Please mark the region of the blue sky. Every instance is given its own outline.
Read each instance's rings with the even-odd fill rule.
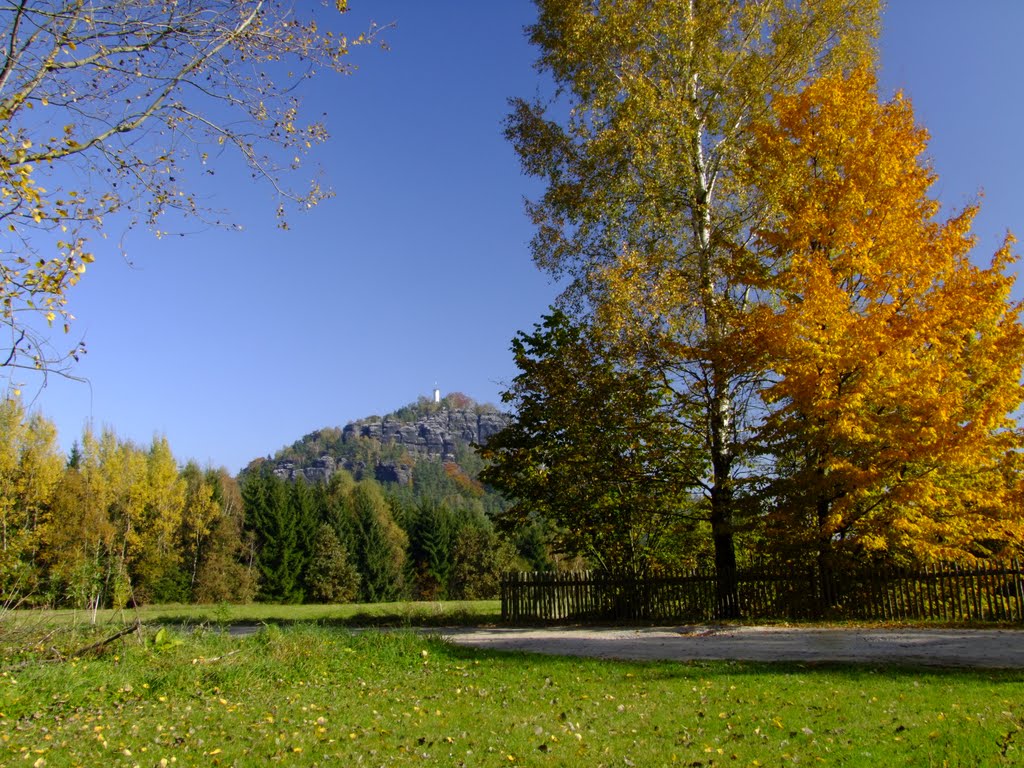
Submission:
[[[390,51],[362,49],[354,59],[360,70],[351,77],[319,79],[305,96],[310,112],[327,111],[332,139],[318,157],[337,196],[308,213],[293,216],[287,233],[275,228],[271,193],[224,169],[216,185],[202,190],[214,206],[229,209],[242,231],[204,230],[183,238],[155,239],[141,231],[125,238],[131,263],[104,251],[69,298],[89,351],[76,371],[88,384],[51,379],[42,391],[26,381],[25,398],[56,423],[66,449],[89,422],[144,444],[164,433],[178,458],[238,470],[253,458],[271,453],[315,429],[393,410],[433,390],[461,391],[480,401],[498,402],[503,387],[515,374],[508,343],[517,330],[532,327],[558,291],[533,267],[527,247],[531,232],[521,201],[539,188],[520,174],[517,158],[500,133],[508,96],[532,96],[539,84],[522,30],[534,11],[529,0],[488,1],[352,0],[345,30],[357,32],[367,19],[396,24],[387,33]],[[995,0],[966,5],[952,0],[891,0],[881,42],[883,91],[904,90],[933,137],[930,154],[940,179],[936,189],[945,205],[959,207],[985,194],[977,226],[979,259],[987,259],[1008,228],[1024,234],[1019,182],[1024,176],[1024,151],[1020,137],[1024,106],[1017,34],[1024,26],[1024,2]]]

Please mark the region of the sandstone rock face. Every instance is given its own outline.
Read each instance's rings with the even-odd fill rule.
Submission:
[[[385,445],[399,445],[413,460],[424,459],[453,461],[458,445],[481,444],[508,424],[509,417],[494,411],[478,412],[474,409],[443,409],[411,422],[390,417],[352,422],[344,427],[342,437],[344,443],[360,437],[378,441]],[[412,481],[412,463],[400,461],[381,461],[371,468],[361,461],[337,460],[329,454],[325,454],[308,466],[297,466],[294,461],[279,461],[273,470],[274,474],[288,480],[303,479],[310,483],[327,482],[336,470],[345,469],[359,479],[370,474],[379,481],[407,484]]]
[[[413,469],[412,465],[402,462],[383,461],[378,463],[375,469],[375,478],[380,482],[393,482],[403,485],[411,483]]]
[[[339,466],[332,456],[325,454],[312,464],[304,467],[296,467],[295,462],[289,461],[279,462],[273,470],[273,475],[289,480],[303,479],[310,483],[322,482],[326,483]]]
[[[354,437],[362,437],[379,440],[383,444],[396,444],[402,446],[413,458],[428,457],[453,461],[457,444],[484,444],[489,437],[504,428],[508,422],[508,417],[496,412],[478,413],[474,410],[442,410],[421,418],[414,422],[405,422],[389,417],[379,420],[353,422],[344,427],[343,434],[345,441]]]

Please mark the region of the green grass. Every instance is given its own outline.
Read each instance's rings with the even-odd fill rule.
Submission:
[[[1024,673],[833,665],[811,666],[740,663],[634,663],[487,652],[450,646],[412,631],[354,633],[337,627],[271,626],[248,638],[232,638],[217,632],[167,633],[143,642],[133,634],[107,647],[103,656],[50,663],[9,655],[0,672],[0,765],[95,766],[289,765],[600,766],[848,765],[993,766],[1024,763]]]
[[[311,605],[278,605],[266,603],[202,605],[170,604],[147,606],[136,609],[88,611],[60,610],[21,610],[8,612],[1,620],[23,626],[58,625],[122,625],[126,621],[139,621],[149,624],[213,625],[268,623],[315,623],[340,626],[384,626],[389,627],[416,626],[420,627],[489,624],[499,622],[501,613],[500,600],[481,601],[405,602],[358,604]]]

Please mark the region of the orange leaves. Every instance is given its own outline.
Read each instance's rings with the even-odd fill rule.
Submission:
[[[936,203],[925,196],[933,176],[918,160],[926,145],[927,133],[914,125],[910,104],[900,98],[881,106],[876,99],[873,74],[863,67],[848,78],[822,78],[797,96],[781,97],[774,103],[778,123],[758,125],[751,167],[756,168],[762,193],[776,206],[786,226],[769,226],[759,233],[767,247],[791,253],[824,252],[838,275],[851,279],[867,278],[869,298],[880,298],[892,289],[882,279],[884,270],[895,262],[909,277],[915,270],[905,270],[910,261],[926,256],[916,249],[927,232],[919,226],[936,212]]]
[[[1024,364],[1024,335],[1018,321],[1020,307],[1007,303],[1012,280],[1005,270],[1016,261],[1008,240],[985,270],[971,263],[973,206],[943,222],[935,219],[939,204],[928,194],[935,177],[922,159],[928,134],[915,124],[909,103],[898,95],[889,103],[879,103],[872,71],[864,66],[847,77],[824,77],[797,95],[776,99],[775,120],[756,126],[750,166],[759,170],[758,189],[775,213],[757,233],[756,249],[764,262],[777,265],[771,286],[778,299],[774,310],[755,313],[754,336],[774,377],[762,396],[773,408],[765,423],[764,440],[786,468],[774,482],[780,520],[790,527],[811,524],[819,556],[840,540],[871,551],[884,545],[918,558],[941,550],[945,556],[970,556],[975,538],[1008,535],[1004,520],[992,525],[977,501],[980,487],[997,508],[1011,488],[998,479],[1007,452],[1020,445],[1009,416],[1021,405],[1020,375]],[[970,526],[957,528],[960,518],[972,520]],[[1018,506],[1015,525],[1023,526]]]

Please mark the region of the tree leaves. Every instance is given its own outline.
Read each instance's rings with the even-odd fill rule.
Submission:
[[[541,0],[530,35],[539,52],[539,67],[556,82],[558,121],[547,116],[556,109],[518,99],[505,130],[528,172],[547,183],[542,195],[527,205],[536,230],[531,249],[537,265],[568,284],[564,304],[591,320],[603,335],[629,348],[649,376],[664,383],[678,422],[703,447],[704,487],[716,550],[716,566],[724,573],[736,568],[733,534],[739,520],[736,486],[744,471],[744,448],[758,410],[756,390],[760,373],[754,350],[739,337],[742,316],[757,300],[763,269],[746,249],[752,226],[766,214],[753,182],[745,176],[753,123],[765,116],[775,97],[792,92],[820,73],[840,69],[871,53],[880,6],[875,0],[829,0],[801,3],[776,0],[742,3],[720,0],[681,4],[672,0],[579,3],[575,0]]]
[[[1020,442],[1012,414],[1021,404],[1020,376],[1024,360],[1024,334],[1019,323],[1020,306],[1008,301],[1012,278],[1005,270],[1015,262],[1009,238],[986,269],[972,264],[970,226],[977,207],[970,207],[942,222],[936,218],[940,205],[928,194],[935,177],[923,158],[928,134],[915,123],[909,103],[900,96],[880,104],[871,67],[863,66],[848,76],[826,76],[796,95],[777,98],[772,107],[776,119],[759,124],[751,160],[760,193],[777,211],[757,232],[755,250],[764,263],[774,265],[772,288],[779,302],[749,315],[749,332],[774,380],[761,393],[771,410],[760,433],[762,449],[773,457],[776,473],[768,486],[770,538],[828,559],[835,548],[914,559],[954,559],[998,553],[1000,548],[1022,541],[1016,482],[1005,478]]]
[[[879,16],[875,2],[615,3],[544,0],[530,32],[542,68],[556,81],[559,120],[547,104],[515,100],[506,131],[528,172],[547,183],[541,196],[527,205],[537,230],[531,247],[537,266],[568,283],[563,303],[592,328],[583,346],[558,343],[555,329],[518,338],[513,347],[522,373],[508,397],[521,411],[494,471],[508,492],[530,499],[538,513],[563,522],[568,513],[537,501],[537,492],[551,477],[551,495],[571,498],[589,515],[601,506],[568,483],[574,470],[591,489],[587,449],[606,444],[586,431],[589,419],[602,424],[623,423],[646,408],[626,398],[595,408],[573,385],[600,389],[603,342],[664,387],[662,407],[701,447],[716,563],[723,574],[736,567],[733,533],[745,522],[763,544],[757,552],[794,560],[845,554],[898,560],[965,559],[1017,552],[1023,543],[1019,470],[1020,432],[1012,417],[1021,404],[1020,379],[1024,354],[1019,305],[1010,302],[1012,241],[1009,237],[986,269],[971,263],[973,206],[940,221],[938,202],[928,194],[935,176],[922,157],[928,140],[903,96],[879,104],[874,80],[872,38]],[[589,343],[593,366],[575,367]],[[582,516],[579,527],[599,531],[602,523]],[[608,502],[628,516],[628,502]]]
[[[589,335],[587,330],[557,311],[545,317],[532,334],[520,333],[511,346],[521,372],[503,398],[515,406],[517,417],[509,427],[490,438],[482,454],[493,462],[480,476],[517,501],[500,519],[507,529],[522,530],[539,517],[551,528],[560,552],[571,555],[584,555],[608,571],[638,576],[693,554],[679,543],[692,525],[693,492],[705,470],[693,437],[681,429],[658,378]]]

